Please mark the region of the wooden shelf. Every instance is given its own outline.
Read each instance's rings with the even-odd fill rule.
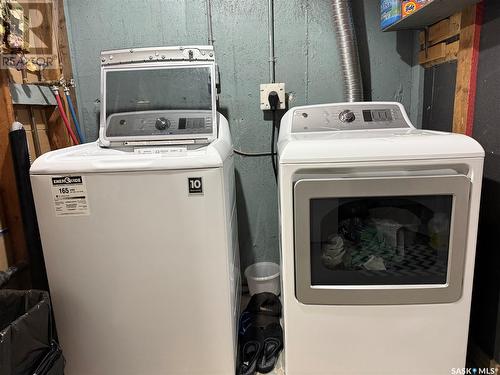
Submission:
[[[383,29],[382,31],[395,31],[409,29],[422,29],[454,14],[469,6],[479,2],[479,0],[433,0],[414,13]]]

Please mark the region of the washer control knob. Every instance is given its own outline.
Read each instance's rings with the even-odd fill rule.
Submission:
[[[339,114],[339,118],[341,122],[348,123],[350,123],[354,121],[356,117],[355,118],[355,114],[350,110],[344,110]]]
[[[158,130],[164,130],[170,127],[170,121],[167,119],[163,117],[161,117],[156,119],[155,126]]]

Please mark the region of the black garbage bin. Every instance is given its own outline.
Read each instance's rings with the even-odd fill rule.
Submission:
[[[51,307],[48,293],[44,291],[32,290],[23,291],[13,290],[0,290],[0,375],[63,375],[65,361],[57,342],[53,339],[54,335],[52,324]]]

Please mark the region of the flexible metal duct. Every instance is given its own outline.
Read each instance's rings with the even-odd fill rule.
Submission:
[[[352,16],[350,0],[332,0],[333,10],[333,18],[341,64],[344,81],[344,92],[345,100],[349,102],[363,101],[363,89],[360,65],[358,53],[358,49]]]

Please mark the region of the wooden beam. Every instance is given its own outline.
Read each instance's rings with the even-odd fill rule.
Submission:
[[[12,251],[10,246],[9,248],[10,243],[8,235],[8,228],[5,224],[5,219],[3,216],[3,210],[0,205],[0,272],[5,271],[8,267],[8,259],[7,255]]]
[[[65,17],[63,0],[55,0],[57,10],[58,22],[57,36],[58,54],[58,59],[61,69],[63,77],[67,80],[73,79],[72,65],[70,55],[70,51]],[[76,101],[76,93],[73,87],[70,88],[70,94],[76,115],[78,118],[78,109]],[[72,127],[76,135],[75,123]],[[68,112],[68,118],[72,118]],[[66,101],[66,108],[68,108]]]
[[[476,85],[479,44],[480,29],[482,21],[482,4],[478,4],[467,8],[461,13],[461,27],[457,60],[457,71],[454,109],[453,128],[453,132],[471,135],[474,112]]]
[[[44,45],[51,45],[53,48],[52,64],[43,70],[43,76],[45,80],[52,80],[56,81],[63,77],[67,79],[72,78],[71,64],[65,18],[63,0],[54,0],[53,2],[41,3],[26,3],[26,11],[31,6],[36,8],[39,12],[34,12],[39,18],[32,21],[43,26],[38,28],[37,32]],[[73,145],[67,134],[66,129],[58,110],[53,107],[49,107],[45,109],[41,109],[41,117],[46,126],[51,149],[57,149]],[[30,120],[23,112],[23,108],[16,106],[15,111],[16,116],[25,126],[30,124]],[[29,58],[37,57],[37,53],[47,52],[35,44],[30,51],[33,53],[25,55]],[[13,69],[10,69],[11,79],[15,82],[22,83],[21,73]],[[38,78],[37,74],[28,72],[28,81],[32,83],[38,82]],[[61,89],[60,93],[63,104],[66,103],[65,96]],[[76,107],[74,90],[71,89],[71,94],[75,107]],[[65,108],[66,115],[71,119],[67,104]]]
[[[62,71],[63,76],[67,79],[72,78],[72,68],[67,31],[64,11],[64,7],[63,0],[56,0],[57,8],[58,21],[57,38],[59,61]]]
[[[50,145],[53,150],[70,146],[71,145],[71,141],[68,135],[65,127],[60,116],[59,111],[56,107],[45,109],[43,114],[46,121],[47,131]]]
[[[8,251],[7,256],[9,264],[17,264],[28,260],[28,256],[19,202],[9,139],[9,134],[10,128],[14,120],[14,111],[9,88],[8,73],[7,69],[0,69],[0,170],[0,197],[5,218],[5,223],[9,231],[9,237],[10,243],[7,247]]]
[[[444,42],[437,44],[431,47],[427,50],[427,56],[425,51],[419,51],[419,63],[426,68],[449,61],[457,59],[457,55],[459,47],[459,43],[460,42],[456,41],[448,44]]]
[[[445,58],[446,54],[446,44],[445,42],[434,45],[426,50],[428,51],[420,51],[419,54],[419,63],[422,64],[426,63],[430,61],[441,59]]]
[[[9,236],[3,236],[7,241],[7,256],[9,264],[15,264],[28,261],[28,256],[18,198],[9,140],[9,131],[13,121],[18,117],[29,130],[30,124],[29,118],[23,115],[23,107],[14,110],[9,89],[9,76],[14,82],[22,83],[21,73],[11,69],[2,69],[0,73],[0,206],[2,207],[5,220],[2,224],[8,228]],[[38,31],[42,33],[43,38],[52,38],[52,44],[55,48],[56,55],[53,61],[54,64],[44,71],[44,78],[48,80],[58,80],[62,74],[67,79],[72,78],[71,64],[65,20],[63,0],[56,0],[52,3],[35,4],[44,20],[53,20],[42,24]],[[70,141],[57,109],[53,108],[40,108],[35,110],[37,123],[41,125],[41,131],[48,136],[52,150],[72,145]],[[40,46],[34,45],[31,52],[27,57],[35,56],[46,51],[42,51]],[[38,80],[37,74],[28,72],[28,82],[34,82]],[[75,94],[72,90],[72,97],[75,98]],[[64,95],[61,91],[62,96],[64,101]]]
[[[427,41],[429,47],[433,45],[451,38],[458,34],[460,32],[461,14],[457,13],[450,17],[443,20],[433,25],[428,28],[428,39]],[[419,32],[419,41],[422,49],[425,43],[425,31]]]
[[[14,105],[15,112],[17,121],[23,124],[25,129],[27,138],[30,157],[31,161],[35,160],[37,156],[35,152],[36,148],[35,145],[36,139],[33,135],[31,112],[33,113],[34,121],[37,126],[38,139],[41,153],[42,154],[51,150],[50,140],[48,136],[47,121],[45,114],[46,108],[43,106],[35,106],[21,105]]]

